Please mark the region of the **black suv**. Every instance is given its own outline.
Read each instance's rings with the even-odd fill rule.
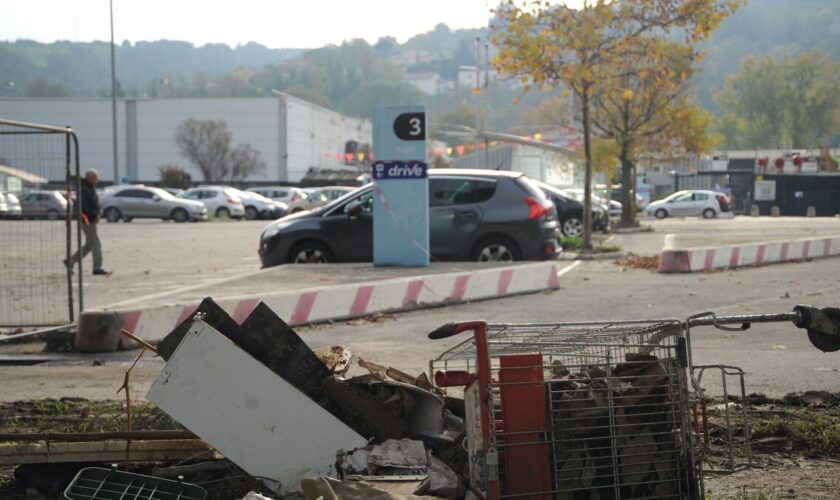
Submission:
[[[561,250],[559,239],[560,233],[555,207],[542,191],[521,173],[481,170],[431,169],[429,173],[429,216],[431,255],[438,260],[463,261],[496,261],[541,260],[555,258]],[[373,186],[369,184],[323,207],[310,211],[289,215],[268,225],[261,235],[259,253],[264,267],[288,263],[351,262],[372,261],[372,232]]]
[[[534,180],[534,184],[538,186],[555,205],[563,235],[569,237],[576,237],[583,235],[583,219],[584,207],[583,203],[565,196],[562,190],[548,184]],[[608,213],[597,200],[593,195],[592,214],[592,229],[596,231],[610,232],[610,221]]]

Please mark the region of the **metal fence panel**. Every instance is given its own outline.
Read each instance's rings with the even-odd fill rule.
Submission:
[[[75,319],[73,273],[65,266],[64,260],[69,258],[72,248],[74,221],[71,215],[71,179],[78,179],[78,143],[72,130],[10,121],[0,120],[0,192],[4,195],[0,202],[0,326],[36,326],[68,324]],[[77,289],[82,290],[80,275]]]

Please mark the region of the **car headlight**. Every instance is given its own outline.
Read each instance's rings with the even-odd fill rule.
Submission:
[[[281,222],[277,223],[274,223],[267,226],[262,235],[261,240],[265,240],[273,237],[281,231],[292,224],[289,222]]]

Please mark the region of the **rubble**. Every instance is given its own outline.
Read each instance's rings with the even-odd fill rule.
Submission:
[[[358,360],[371,374],[345,379],[352,357],[348,348],[334,345],[311,350],[290,327],[261,302],[240,325],[208,297],[185,321],[166,336],[157,349],[168,363],[146,397],[254,477],[267,478],[266,485],[278,492],[297,491],[300,479],[336,475],[334,456],[338,450],[357,450],[337,462],[349,476],[387,476],[420,473],[415,480],[429,495],[439,491],[458,491],[457,475],[440,459],[430,468],[427,447],[454,461],[461,458],[457,450],[463,430],[463,418],[450,411],[440,389],[434,388],[425,374],[415,377],[393,368]],[[271,461],[272,449],[296,449]],[[371,440],[372,448],[361,448]],[[337,485],[321,482],[320,487]]]

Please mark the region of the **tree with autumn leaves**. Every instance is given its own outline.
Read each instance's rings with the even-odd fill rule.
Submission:
[[[584,0],[573,6],[537,0],[505,0],[496,10],[497,24],[494,28],[494,42],[499,49],[494,62],[499,73],[517,75],[527,92],[531,87],[547,89],[562,87],[574,93],[579,103],[584,139],[585,173],[584,186],[585,194],[583,250],[592,250],[591,231],[592,146],[594,129],[615,141],[622,164],[625,210],[632,210],[632,169],[636,155],[648,146],[663,142],[669,147],[680,140],[680,135],[672,132],[689,130],[685,123],[672,121],[687,117],[702,124],[685,93],[684,84],[692,75],[702,56],[695,46],[710,35],[722,21],[741,5],[741,0]],[[632,222],[632,214],[628,214],[627,222]]]

